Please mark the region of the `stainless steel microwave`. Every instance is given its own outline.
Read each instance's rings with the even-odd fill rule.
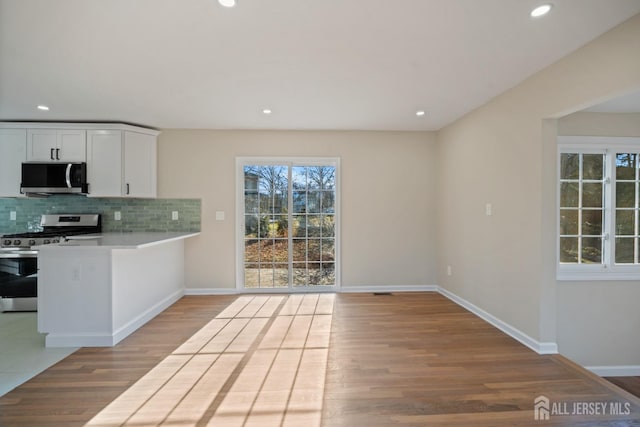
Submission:
[[[47,194],[88,194],[88,188],[86,168],[86,163],[44,162],[28,162],[22,164],[21,187],[20,192],[26,194],[32,193]]]

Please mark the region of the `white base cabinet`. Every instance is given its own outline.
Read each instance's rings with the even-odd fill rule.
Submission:
[[[38,331],[46,334],[45,347],[103,347],[113,346],[143,325],[183,296],[185,287],[184,276],[184,239],[170,239],[160,243],[132,249],[119,249],[107,247],[65,246],[48,245],[41,247],[38,257],[39,268],[38,289]]]

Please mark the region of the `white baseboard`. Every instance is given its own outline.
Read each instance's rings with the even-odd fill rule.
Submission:
[[[177,301],[184,295],[184,291],[180,289],[154,305],[111,334],[107,333],[60,334],[48,333],[45,339],[45,347],[112,347],[152,319]]]
[[[321,292],[326,291],[344,293],[363,293],[386,292],[438,292],[438,285],[418,285],[414,286],[408,285],[404,286],[350,286],[327,290],[320,289],[316,290],[312,289],[304,289],[304,292]],[[225,295],[266,292],[269,293],[289,293],[290,289],[247,289],[241,290],[234,288],[187,288],[184,295]]]
[[[180,289],[157,303],[135,318],[128,322],[113,333],[113,346],[155,317],[180,299],[184,294],[184,290]]]
[[[185,295],[229,295],[242,293],[235,288],[187,288],[185,291]]]
[[[465,308],[484,320],[491,324],[500,330],[523,344],[539,354],[558,354],[558,348],[556,342],[539,342],[526,334],[494,316],[466,300],[443,288],[438,287],[438,292],[451,300],[457,304]]]
[[[101,334],[82,335],[78,334],[69,335],[67,334],[58,334],[48,333],[45,338],[45,348],[56,347],[75,348],[84,347],[110,347],[114,345],[113,340],[113,336],[105,333]]]
[[[636,376],[640,376],[640,365],[626,365],[619,366],[615,365],[613,366],[586,366],[585,368],[597,375],[603,377],[615,377]]]
[[[359,293],[400,292],[438,292],[438,285],[405,285],[403,286],[344,286],[340,288],[339,293]]]

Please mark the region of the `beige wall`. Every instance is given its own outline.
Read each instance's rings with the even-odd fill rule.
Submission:
[[[606,136],[635,137],[640,136],[640,113],[630,113],[622,114],[606,113],[578,112],[558,119],[558,135],[571,136]]]
[[[461,119],[438,132],[438,284],[541,342],[557,341],[561,353],[585,365],[640,365],[640,341],[637,334],[638,323],[636,314],[621,315],[620,310],[628,310],[628,300],[640,301],[640,285],[636,283],[612,283],[592,282],[587,286],[555,282],[556,226],[556,152],[555,145],[556,119],[606,99],[640,89],[640,15],[638,15]],[[598,320],[579,326],[582,316],[599,312]],[[485,216],[484,207],[487,202],[493,203],[493,216]],[[452,276],[446,274],[446,265],[452,265]],[[603,293],[608,294],[606,299],[598,298]]]
[[[436,285],[435,258],[435,134],[423,132],[347,132],[165,130],[163,130],[159,140],[159,198],[202,198],[202,232],[200,236],[189,240],[186,245],[186,282],[189,289],[235,288],[235,158],[241,156],[308,156],[339,157],[341,161],[341,235],[342,287]],[[215,211],[225,211],[226,221],[215,221]]]

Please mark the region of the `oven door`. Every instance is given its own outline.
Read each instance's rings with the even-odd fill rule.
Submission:
[[[37,256],[35,251],[23,250],[3,250],[0,253],[0,309],[5,312],[8,311],[35,311],[37,307]]]

